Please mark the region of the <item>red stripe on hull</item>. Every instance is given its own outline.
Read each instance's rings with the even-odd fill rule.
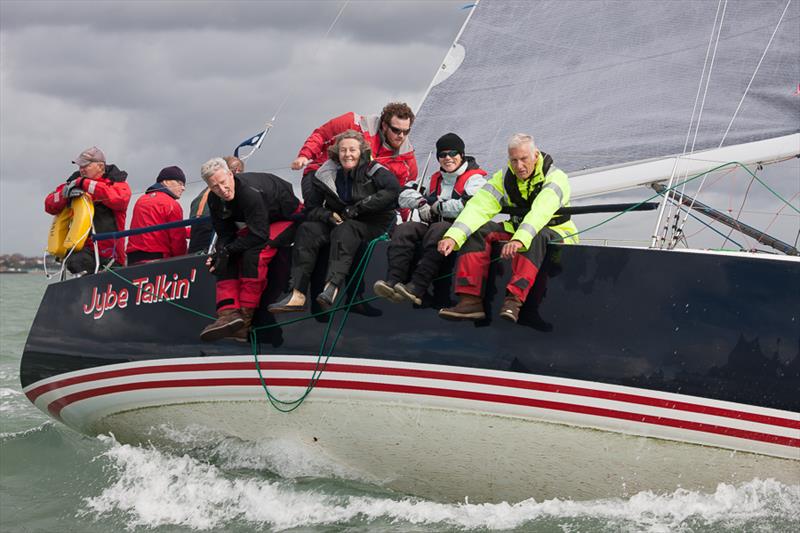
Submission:
[[[316,368],[329,372],[343,372],[443,380],[516,388],[596,398],[691,412],[795,429],[800,429],[800,419],[795,420],[679,401],[668,400],[627,393],[591,389],[580,387],[528,381],[517,379],[475,375],[462,373],[339,363],[320,365],[313,363],[289,362],[261,362],[261,370],[312,371]],[[35,388],[25,393],[33,403],[41,394],[67,386],[99,380],[138,375],[176,372],[229,371],[256,370],[253,362],[214,363],[171,364],[137,367],[93,373],[55,381]]]
[[[524,406],[625,420],[715,434],[800,448],[800,438],[787,437],[715,425],[656,416],[639,414],[604,408],[496,394],[405,385],[325,379],[320,379],[315,386],[321,388],[383,392],[435,396]],[[96,388],[67,395],[49,404],[48,411],[55,417],[60,417],[61,410],[72,403],[94,397],[121,392],[162,388],[260,386],[260,381],[256,378],[214,378],[210,379],[168,380],[149,382],[128,383]],[[269,381],[270,386],[306,387],[310,380],[302,378],[276,378]]]

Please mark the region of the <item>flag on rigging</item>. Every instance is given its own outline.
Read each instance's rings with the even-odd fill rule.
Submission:
[[[269,126],[266,129],[253,136],[250,137],[242,142],[235,148],[234,152],[234,156],[239,157],[239,152],[240,148],[250,146],[255,147],[245,156],[243,156],[239,159],[243,159],[247,157],[252,154],[255,150],[259,148],[262,140],[264,136],[269,129]]]

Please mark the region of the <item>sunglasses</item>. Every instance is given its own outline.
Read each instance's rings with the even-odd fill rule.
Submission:
[[[404,129],[398,128],[391,125],[387,123],[388,124],[386,124],[393,133],[397,135],[402,135],[406,136],[410,133],[411,129],[412,128]]]
[[[437,157],[441,159],[442,158],[448,157],[455,158],[460,152],[456,150],[448,150],[444,151],[441,151],[437,153]]]

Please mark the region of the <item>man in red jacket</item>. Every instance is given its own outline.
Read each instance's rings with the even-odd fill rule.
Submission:
[[[70,204],[71,199],[86,193],[93,201],[95,210],[93,222],[94,233],[121,231],[125,228],[126,213],[131,195],[131,190],[126,182],[127,172],[120,170],[115,164],[107,165],[104,153],[98,147],[94,146],[83,151],[73,162],[80,168],[67,178],[66,182],[60,185],[45,198],[45,211],[52,215],[57,215]],[[70,254],[66,260],[67,269],[73,273],[93,273],[96,267],[93,242],[89,237],[81,251]],[[126,261],[124,239],[101,241],[97,243],[101,266],[113,262],[124,265]]]
[[[159,173],[155,184],[151,185],[135,204],[130,230],[183,220],[183,211],[178,201],[185,189],[186,178],[184,173],[178,166],[171,166],[162,169]],[[130,265],[158,259],[185,255],[187,250],[187,234],[185,226],[135,235],[131,235],[128,239],[127,254]]]
[[[303,185],[310,184],[311,180],[305,178],[312,172],[317,170],[328,158],[328,149],[333,143],[337,135],[348,130],[354,130],[360,132],[371,147],[373,159],[395,174],[401,186],[417,178],[418,171],[413,147],[410,142],[409,136],[415,115],[406,103],[393,102],[386,105],[380,115],[365,116],[350,112],[332,119],[316,129],[308,138],[299,152],[297,158],[290,164],[293,170],[303,169]],[[303,195],[308,194],[304,185]]]

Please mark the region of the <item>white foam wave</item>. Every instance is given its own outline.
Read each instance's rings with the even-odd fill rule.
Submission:
[[[12,432],[4,432],[0,433],[0,441],[3,441],[27,436],[31,434],[39,432],[53,425],[53,421],[47,421],[34,427],[23,430]]]
[[[398,499],[325,493],[321,491],[302,490],[290,480],[274,481],[228,474],[223,469],[185,455],[177,456],[146,448],[118,444],[107,438],[111,446],[105,454],[112,462],[113,474],[110,486],[97,496],[85,499],[83,514],[93,515],[98,519],[121,513],[130,528],[141,526],[152,528],[164,525],[179,525],[201,530],[217,528],[234,521],[281,530],[296,527],[308,527],[350,523],[430,524],[467,529],[511,529],[539,520],[557,520],[570,530],[568,523],[591,519],[614,524],[618,530],[659,532],[687,529],[687,523],[715,525],[733,529],[765,519],[795,523],[800,502],[800,486],[787,486],[772,480],[756,480],[736,486],[721,483],[713,493],[680,490],[662,496],[645,491],[627,499],[613,499],[579,502],[557,499],[540,502],[529,500],[514,504],[445,504],[413,499]]]

